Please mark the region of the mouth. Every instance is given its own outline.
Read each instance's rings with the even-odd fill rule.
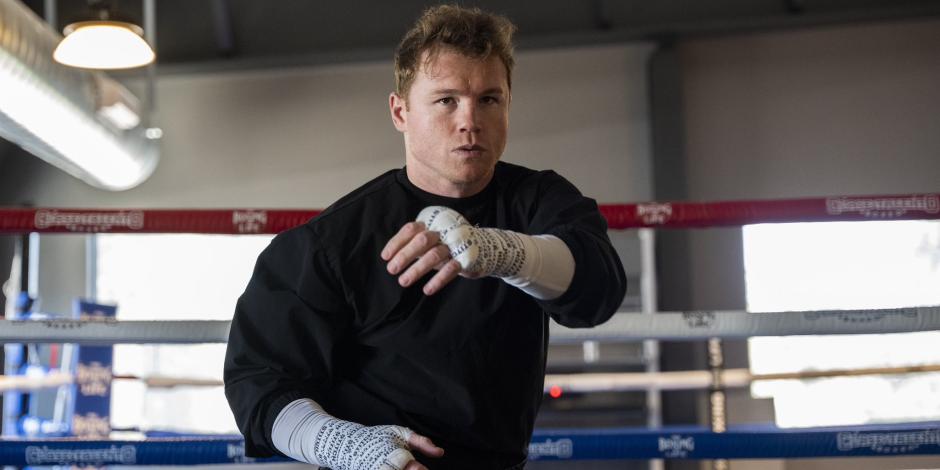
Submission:
[[[467,144],[469,145],[464,145],[454,148],[452,151],[460,155],[468,157],[477,157],[482,155],[486,150],[485,148],[479,145],[473,144],[474,145]]]

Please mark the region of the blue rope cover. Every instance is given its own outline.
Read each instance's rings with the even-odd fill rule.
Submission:
[[[654,458],[677,459],[750,459],[919,455],[940,455],[940,422],[799,429],[779,429],[772,426],[738,426],[719,434],[697,427],[673,427],[654,430],[629,428],[536,430],[529,448],[530,460],[650,459]],[[93,441],[60,439],[36,440],[0,439],[0,463],[13,466],[40,465],[189,465],[288,461],[284,458],[255,459],[244,456],[244,442],[240,436],[214,436],[193,438],[165,437],[136,441]]]
[[[877,456],[940,454],[940,422],[795,429],[780,429],[769,425],[730,427],[726,433],[715,433],[703,428],[688,427],[664,428],[657,430],[618,429],[544,430],[536,432],[529,447],[529,460],[639,459],[750,459]]]

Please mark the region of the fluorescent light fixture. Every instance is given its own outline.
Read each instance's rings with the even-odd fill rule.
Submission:
[[[133,24],[121,21],[107,20],[77,22],[69,25],[64,30],[65,36],[54,51],[53,58],[59,63],[74,67],[108,70],[134,68],[148,65],[154,61],[155,55],[153,50],[142,37],[143,33],[141,28]]]
[[[119,84],[100,72],[63,66],[52,59],[52,51],[61,37],[20,2],[13,0],[0,0],[0,119],[0,136],[18,145],[30,153],[95,187],[111,190],[125,190],[137,186],[151,175],[159,158],[158,141],[145,135],[150,125],[143,125],[133,96]]]
[[[147,167],[157,163],[155,158],[150,159],[135,155],[123,145],[120,138],[78,108],[75,104],[29,73],[23,66],[17,70],[0,71],[0,89],[5,90],[0,95],[0,111],[19,128],[28,129],[32,138],[16,142],[26,149],[74,175],[96,186],[114,190],[126,189],[137,185],[154,170]]]

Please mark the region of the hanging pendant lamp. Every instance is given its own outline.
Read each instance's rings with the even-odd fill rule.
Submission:
[[[63,29],[64,37],[53,53],[54,60],[68,66],[90,69],[107,70],[125,69],[145,66],[153,62],[156,54],[143,37],[143,29],[132,23],[111,18],[112,14],[103,1],[94,8],[99,8],[99,20],[83,21],[70,24]]]

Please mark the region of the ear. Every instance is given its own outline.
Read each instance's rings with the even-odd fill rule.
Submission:
[[[401,132],[405,132],[406,128],[406,121],[407,105],[404,99],[393,91],[389,96],[389,103],[391,118],[396,129]]]

